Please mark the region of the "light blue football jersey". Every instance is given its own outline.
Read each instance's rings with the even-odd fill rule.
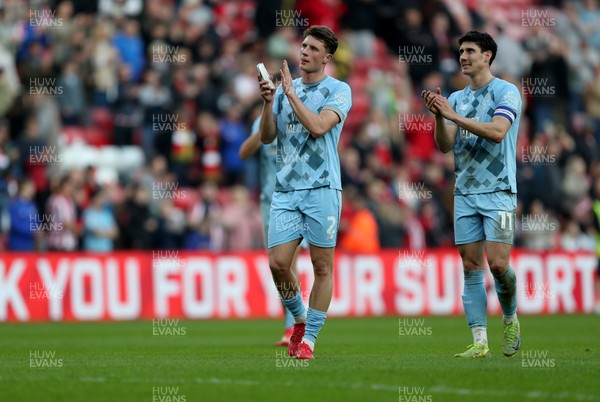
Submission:
[[[275,188],[276,174],[276,162],[277,142],[277,138],[271,144],[261,144],[260,149],[260,174],[261,196],[261,200],[270,203]],[[261,116],[259,115],[252,125],[251,132],[253,134],[258,133]]]
[[[337,149],[343,124],[351,107],[352,101],[350,87],[345,83],[329,76],[325,76],[320,82],[309,84],[303,84],[300,77],[293,81],[293,89],[304,105],[313,112],[318,114],[324,109],[331,109],[339,115],[341,121],[322,137],[314,139],[298,120],[280,86],[275,93],[273,108],[277,126],[277,150],[276,163],[277,167],[275,191],[288,191],[310,189],[324,187],[341,190],[340,164]]]
[[[499,115],[508,119],[512,123],[504,139],[499,144],[471,133],[463,128],[458,127],[454,149],[455,171],[456,177],[455,194],[479,194],[505,190],[513,193],[517,193],[516,176],[516,145],[522,105],[520,94],[516,86],[499,78],[493,78],[487,85],[475,91],[469,86],[450,95],[449,101],[455,111],[462,116],[481,122],[491,122],[493,117]],[[457,125],[447,120],[448,124]]]

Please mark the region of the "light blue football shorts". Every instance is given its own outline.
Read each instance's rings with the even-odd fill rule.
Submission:
[[[454,220],[455,244],[459,245],[472,243],[484,240],[512,244],[514,236],[515,222],[515,215],[517,199],[516,194],[508,191],[498,191],[489,193],[464,195],[454,194]]]
[[[273,192],[268,228],[266,228],[268,235],[268,249],[297,239],[304,238],[310,244],[324,248],[335,247],[336,243],[342,203],[341,196],[341,191],[325,187],[313,189],[299,190],[285,192]]]
[[[268,240],[269,226],[270,216],[271,200],[265,197],[261,197],[260,206],[263,224],[263,230],[265,242],[268,244]],[[308,243],[305,237],[300,244],[300,245],[304,250],[308,249]]]

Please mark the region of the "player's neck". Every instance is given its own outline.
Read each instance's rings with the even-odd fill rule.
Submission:
[[[489,70],[486,71],[481,73],[475,76],[471,77],[471,89],[475,91],[483,87],[489,83],[494,77]]]
[[[325,77],[325,73],[324,70],[318,70],[320,71],[308,73],[304,71],[301,72],[302,82],[304,84],[311,84],[316,83],[320,81]]]

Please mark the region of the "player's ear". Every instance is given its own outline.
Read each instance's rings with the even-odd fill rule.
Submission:
[[[324,64],[326,64],[330,62],[332,60],[333,56],[333,55],[329,53],[325,56],[324,60]]]
[[[490,60],[492,55],[492,51],[490,50],[486,51],[484,53],[485,57],[486,55],[485,61],[489,63]]]

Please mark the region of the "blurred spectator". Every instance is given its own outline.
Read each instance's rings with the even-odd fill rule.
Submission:
[[[586,166],[583,158],[576,156],[572,156],[567,161],[563,175],[562,186],[562,198],[561,196],[563,210],[568,213],[574,213],[577,208],[590,191],[590,183],[586,175]]]
[[[62,93],[59,100],[63,126],[71,126],[82,125],[83,121],[83,115],[86,109],[83,84],[77,70],[77,65],[71,61],[65,63],[62,74],[58,80],[58,86],[62,89]]]
[[[597,0],[584,0],[580,3],[577,3],[579,7],[578,11],[584,36],[590,45],[596,48],[600,49],[600,11]]]
[[[178,121],[179,115],[168,114],[168,107],[171,100],[170,89],[161,83],[159,73],[154,70],[148,70],[145,75],[145,82],[141,87],[139,91],[139,103],[144,109],[142,137],[142,147],[147,157],[153,156],[155,147],[155,136],[160,132],[173,131],[173,128],[186,123]]]
[[[222,174],[222,159],[220,151],[220,135],[218,121],[209,113],[206,112],[199,115],[197,121],[197,127],[199,152],[196,154],[198,158],[198,164],[201,171],[200,174],[205,181],[220,181]]]
[[[119,68],[118,77],[118,94],[115,101],[112,106],[114,115],[115,127],[115,145],[132,145],[135,129],[139,126],[140,120],[138,98],[138,87],[133,81],[131,67],[126,64],[121,64]]]
[[[433,58],[431,62],[414,62],[416,56],[422,55],[435,56],[437,61],[437,55],[433,53],[435,44],[430,32],[424,28],[423,19],[423,14],[420,9],[411,7],[404,12],[404,21],[398,33],[399,54],[404,60],[408,61],[410,74],[415,83],[420,84],[425,76],[429,73],[437,69],[437,65],[433,63]]]
[[[221,151],[225,176],[224,181],[226,185],[238,184],[243,182],[243,162],[238,153],[239,148],[247,136],[247,130],[241,120],[241,104],[232,104],[225,112],[225,117],[220,121],[221,139]]]
[[[44,214],[43,224],[47,224],[48,230],[48,249],[54,251],[75,251],[78,245],[78,237],[80,229],[77,225],[77,217],[74,196],[76,189],[73,181],[71,177],[67,175],[61,179],[57,190],[49,198],[46,210],[48,214]]]
[[[594,76],[596,79],[591,80],[585,90],[585,102],[587,114],[592,121],[594,128],[594,134],[596,138],[596,142],[600,145],[600,81],[597,77],[600,77],[600,59],[594,67]]]
[[[373,52],[375,45],[375,37],[374,33],[377,28],[377,2],[369,0],[349,0],[345,2],[346,15],[342,19],[342,25],[349,30],[347,36],[349,45],[353,53],[356,57],[365,58],[373,57]]]
[[[34,201],[35,191],[35,185],[33,181],[28,179],[24,179],[19,182],[19,186],[17,196],[10,202],[10,228],[8,240],[8,249],[14,251],[36,251],[36,241],[39,237],[39,232],[35,226],[38,221],[39,213]]]
[[[0,117],[5,115],[8,110],[11,106],[13,102],[16,95],[16,91],[10,83],[10,82],[5,71],[5,67],[0,62]],[[2,50],[0,46],[0,60],[2,57]]]
[[[0,231],[5,230],[7,223],[5,220],[9,202],[9,194],[8,189],[10,177],[14,177],[18,166],[18,152],[10,142],[8,121],[0,118]]]
[[[122,62],[130,67],[131,75],[131,79],[135,82],[139,82],[145,64],[144,53],[144,44],[139,32],[139,25],[138,21],[131,19],[123,21],[122,28],[116,33],[113,39],[113,43],[119,53],[120,58]]]
[[[92,64],[92,75],[94,87],[94,103],[96,106],[107,107],[115,100],[118,94],[118,51],[110,41],[112,25],[107,20],[95,25],[94,37],[92,44],[91,60]]]
[[[380,249],[379,236],[377,222],[371,211],[367,207],[367,205],[363,197],[355,194],[355,198],[352,200],[354,213],[350,220],[340,243],[340,247],[343,251],[358,253],[377,253]]]
[[[505,30],[502,26],[498,26],[497,33],[494,39],[498,46],[498,50],[491,68],[495,75],[500,75],[511,81],[511,79],[518,79],[525,76],[529,70],[531,63],[530,57],[521,44],[505,32]]]
[[[535,199],[532,203],[528,214],[522,216],[523,244],[525,248],[535,250],[550,250],[558,247],[558,241],[557,237],[560,233],[560,229],[559,222],[552,213],[545,209],[541,201]]]
[[[217,200],[219,190],[216,184],[211,181],[207,181],[201,186],[198,201],[193,205],[189,214],[188,223],[189,230],[186,240],[186,249],[202,249],[216,251],[222,250],[224,246],[224,233],[222,225],[223,214],[222,209]]]
[[[540,38],[533,50],[533,61],[530,74],[525,84],[527,93],[532,97],[532,116],[534,128],[536,134],[545,132],[549,123],[567,126],[568,122],[567,118],[569,93],[567,86],[568,78],[568,68],[565,56],[566,48],[563,42],[557,38],[551,38],[546,41]]]
[[[142,185],[134,184],[127,187],[125,204],[119,208],[118,219],[119,231],[123,237],[122,244],[125,248],[132,249],[149,250],[154,248],[155,243],[154,238],[158,228],[158,222],[150,213],[149,205],[150,193],[147,188]]]
[[[143,6],[143,0],[99,0],[98,9],[100,13],[107,14],[117,18],[124,17],[135,17],[140,14]]]
[[[45,141],[40,135],[39,125],[35,116],[30,115],[26,118],[25,125],[25,130],[21,135],[17,144],[19,157],[21,162],[19,167],[18,174],[31,178],[35,182],[37,194],[45,191],[47,187],[47,177],[46,166],[49,159],[56,150],[48,147]]]
[[[251,202],[247,189],[239,185],[231,187],[231,201],[223,210],[221,220],[225,234],[225,250],[237,251],[260,248],[265,243],[261,242],[263,227],[260,213],[256,205]]]
[[[118,234],[118,229],[112,212],[111,207],[108,203],[108,197],[105,189],[100,188],[92,194],[90,204],[87,209],[83,212],[83,248],[85,251],[102,252],[107,252],[112,251],[114,247],[113,243]]]
[[[54,61],[57,65],[63,65],[68,62],[72,62],[75,60],[69,60],[73,55],[72,42],[73,36],[80,35],[84,32],[78,31],[79,21],[73,18],[74,7],[72,1],[68,0],[64,0],[57,4],[56,14],[55,12],[56,19],[60,21],[61,25],[60,29],[53,29],[49,30],[50,39],[52,46],[52,53]]]
[[[571,219],[565,226],[564,230],[560,238],[560,248],[566,251],[595,251],[595,241],[593,237],[582,231],[577,221]]]
[[[159,249],[180,249],[184,247],[185,234],[186,228],[186,217],[184,212],[179,208],[173,205],[172,199],[166,199],[161,201],[160,207],[159,226]]]

